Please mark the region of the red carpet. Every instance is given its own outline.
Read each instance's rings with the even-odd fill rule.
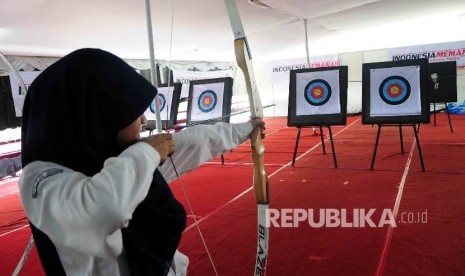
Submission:
[[[425,160],[426,172],[422,173],[418,165],[408,178],[400,210],[408,215],[412,213],[413,219],[417,219],[418,214],[427,213],[427,219],[426,223],[406,224],[401,224],[395,229],[391,246],[386,265],[386,275],[398,275],[405,273],[408,269],[418,275],[465,275],[465,269],[465,163],[465,117],[458,115],[451,115],[454,132],[450,132],[446,116],[440,113],[436,127],[431,125],[420,128],[420,139]]]
[[[314,136],[310,127],[302,130],[295,167],[290,166],[298,129],[286,127],[286,118],[267,118],[267,136],[264,141],[266,149],[265,159],[267,172],[270,178],[271,208],[279,210],[285,208],[314,209],[315,221],[320,218],[319,211],[328,209],[347,210],[347,221],[354,221],[353,210],[374,210],[371,220],[378,223],[383,210],[398,210],[395,228],[385,224],[381,227],[313,227],[303,222],[296,228],[271,227],[267,275],[463,275],[465,271],[465,206],[463,202],[465,195],[465,116],[452,115],[454,133],[450,132],[445,114],[438,114],[438,125],[421,125],[419,135],[426,171],[421,171],[418,149],[414,145],[413,127],[403,127],[404,149],[406,153],[401,153],[398,127],[383,127],[373,172],[370,168],[377,128],[369,125],[361,125],[359,116],[349,117],[347,126],[332,126],[338,169],[334,169],[330,141],[325,141],[327,154],[323,154],[319,136]],[[256,205],[252,190],[252,161],[250,155],[250,145],[247,143],[224,155],[225,165],[217,158],[171,184],[172,190],[191,216],[190,202],[214,265],[219,275],[248,275],[253,273],[256,245]],[[10,275],[18,262],[31,235],[28,227],[15,231],[26,222],[13,184],[0,184],[0,242],[4,245],[0,255],[0,275]],[[190,257],[189,275],[215,275],[193,217],[189,216],[187,228],[179,249]],[[22,275],[42,275],[36,252],[32,251],[23,268]]]

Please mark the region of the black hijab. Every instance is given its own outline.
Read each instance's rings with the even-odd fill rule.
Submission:
[[[91,176],[100,171],[106,158],[118,155],[123,149],[115,144],[118,131],[124,128],[141,116],[154,98],[157,92],[155,88],[124,61],[112,54],[98,49],[80,49],[69,54],[50,66],[40,74],[30,86],[25,100],[22,119],[22,167],[37,160],[54,162]],[[174,197],[166,182],[158,170],[155,170],[153,180],[147,196],[137,207],[127,228],[122,229],[123,241],[131,275],[166,275],[185,226],[186,216],[184,208]],[[55,247],[46,234],[30,224],[41,261],[45,271],[49,275],[65,274]]]

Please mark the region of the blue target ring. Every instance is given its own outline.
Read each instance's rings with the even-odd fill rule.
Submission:
[[[393,105],[398,105],[404,103],[409,97],[411,93],[411,87],[409,81],[404,78],[400,76],[390,76],[382,81],[379,88],[379,93],[382,100],[388,104]]]
[[[307,102],[311,105],[315,106],[319,106],[323,105],[327,103],[331,97],[332,92],[331,87],[328,82],[322,79],[315,79],[307,84],[304,90],[304,97]]]
[[[160,93],[158,95],[158,99],[160,110],[160,112],[163,111],[166,105],[166,99],[164,95]],[[150,105],[150,111],[153,113],[155,113],[155,100],[153,100]]]
[[[212,111],[215,107],[217,103],[217,96],[215,92],[211,90],[206,90],[201,93],[198,99],[198,107],[201,111],[206,113]]]

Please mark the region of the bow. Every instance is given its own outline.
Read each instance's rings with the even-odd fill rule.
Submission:
[[[256,127],[251,134],[251,148],[254,165],[254,173],[253,184],[256,200],[258,207],[258,236],[256,260],[254,275],[265,275],[268,251],[269,235],[269,227],[267,223],[267,217],[269,202],[269,185],[264,166],[264,147],[262,141],[260,127]],[[231,25],[235,39],[234,44],[236,58],[236,62],[243,72],[245,79],[250,106],[252,118],[263,118],[263,112],[260,98],[254,76],[250,51],[237,8],[235,0],[224,0],[228,13]]]
[[[23,79],[16,68],[14,66],[6,57],[6,55],[5,57],[1,51],[0,53],[0,59],[4,61],[10,69],[13,74],[17,77],[20,83],[19,83],[21,87],[24,91],[25,95],[27,92],[27,88]]]

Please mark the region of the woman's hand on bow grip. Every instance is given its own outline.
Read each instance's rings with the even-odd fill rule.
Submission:
[[[166,133],[162,133],[164,134],[160,134],[152,135],[142,139],[142,141],[147,143],[150,145],[159,153],[160,157],[160,165],[162,165],[175,150],[176,145],[174,140],[172,138],[172,134]]]
[[[260,118],[251,118],[250,121],[252,124],[254,130],[257,127],[261,128],[260,129],[261,138],[263,139],[265,138],[265,134],[264,132],[266,129],[265,122]]]

